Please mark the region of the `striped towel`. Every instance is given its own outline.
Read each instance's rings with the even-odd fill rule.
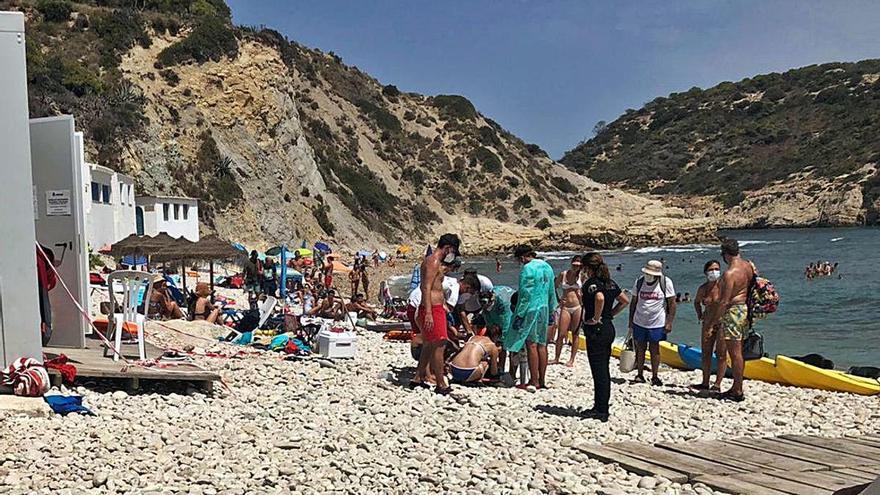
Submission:
[[[49,390],[50,381],[48,373],[42,364],[37,360],[33,358],[18,358],[9,366],[5,369],[0,371],[0,379],[2,379],[2,384],[13,388],[14,394],[20,396],[37,397],[41,396]]]

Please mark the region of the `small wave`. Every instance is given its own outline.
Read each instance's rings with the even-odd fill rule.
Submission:
[[[842,240],[846,238],[844,237],[836,237],[838,238],[833,238],[829,241],[832,242],[837,242]]]
[[[704,252],[714,247],[715,246],[701,245],[696,244],[694,245],[670,246],[662,247],[645,247],[634,250],[633,252],[639,254],[646,254],[666,252],[679,253]]]
[[[758,240],[746,240],[738,242],[740,246],[753,245],[758,245],[777,244],[783,242],[781,241]]]

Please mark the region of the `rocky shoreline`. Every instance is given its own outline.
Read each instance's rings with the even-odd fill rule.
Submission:
[[[735,404],[694,397],[685,387],[697,378],[694,373],[668,371],[661,374],[667,386],[634,385],[618,372],[613,360],[612,419],[605,424],[579,418],[573,411],[591,406],[592,384],[584,354],[580,352],[575,370],[553,365],[548,372],[549,390],[531,393],[509,388],[456,388],[452,397],[439,397],[428,391],[408,391],[404,386],[414,367],[407,344],[385,342],[378,333],[360,332],[357,360],[284,362],[274,353],[259,353],[236,359],[194,357],[197,363],[221,374],[229,390],[217,385],[212,396],[192,388],[148,388],[134,395],[106,388],[106,383],[92,382],[75,388],[97,415],[41,418],[0,417],[0,493],[151,493],[155,494],[326,493],[577,493],[709,494],[714,492],[703,485],[680,485],[663,479],[638,476],[591,459],[578,449],[579,445],[631,440],[647,442],[800,434],[835,436],[880,432],[880,403],[875,398],[746,382],[747,401]],[[210,343],[214,330],[195,323],[179,323],[189,336],[153,326],[149,330],[155,343],[179,347],[189,343],[203,348],[230,351],[226,344]]]

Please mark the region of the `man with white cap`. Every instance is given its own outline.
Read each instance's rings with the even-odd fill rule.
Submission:
[[[645,383],[643,372],[646,348],[649,348],[651,355],[652,385],[659,386],[663,384],[658,375],[660,360],[660,341],[665,340],[667,334],[671,332],[676,310],[675,291],[672,280],[663,274],[663,264],[659,261],[651,260],[642,269],[643,276],[638,278],[633,289],[633,298],[630,305],[629,325],[635,345],[637,375],[635,381],[639,383]]]

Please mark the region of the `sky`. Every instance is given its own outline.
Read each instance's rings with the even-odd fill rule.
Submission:
[[[709,88],[717,83],[819,63],[880,58],[877,29],[880,24],[880,2],[853,0],[825,1],[799,0],[723,1],[459,0],[228,0],[236,24],[269,27],[302,44],[340,55],[346,64],[356,66],[386,84],[395,84],[400,90],[428,94],[460,94],[470,99],[480,112],[528,142],[537,143],[555,159],[590,135],[599,120],[612,121],[629,108],[636,109],[655,98],[694,87]]]

